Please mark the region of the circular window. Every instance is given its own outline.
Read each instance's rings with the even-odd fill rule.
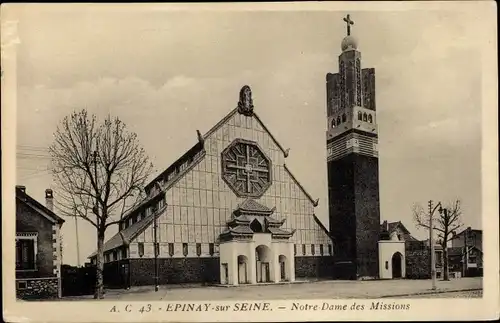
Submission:
[[[241,197],[260,197],[268,189],[272,182],[271,171],[271,161],[260,148],[257,143],[240,139],[235,139],[222,153],[222,178],[235,193],[237,195]]]

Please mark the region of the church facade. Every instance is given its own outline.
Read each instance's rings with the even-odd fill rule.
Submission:
[[[203,136],[198,130],[197,143],[180,158],[145,187],[149,200],[124,217],[120,225],[120,232],[105,243],[105,283],[120,286],[154,284],[154,252],[158,254],[158,269],[159,283],[207,282],[231,285],[286,281],[293,282],[297,276],[315,278],[331,276],[333,245],[327,230],[313,212],[319,201],[311,197],[285,164],[290,151],[282,147],[254,111],[250,87],[245,86],[241,89],[239,105]],[[154,244],[155,238],[154,217],[155,213],[161,213],[156,220],[156,249]]]

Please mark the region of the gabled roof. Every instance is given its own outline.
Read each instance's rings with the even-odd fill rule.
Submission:
[[[155,182],[163,178],[180,164],[184,162],[187,159],[204,149],[203,142],[207,139],[216,131],[221,127],[232,117],[238,112],[238,108],[235,108],[231,111],[215,125],[200,138],[198,138],[199,142],[192,147],[192,148],[173,163],[164,171],[148,184],[146,186],[146,191],[152,188]],[[276,139],[262,121],[260,117],[253,111],[253,116],[276,145],[280,149],[286,158],[288,155],[288,151],[283,148],[283,147]],[[287,172],[308,198],[312,202],[314,206],[317,206],[318,200],[315,201],[302,185],[295,177],[288,168],[285,163],[284,167]]]
[[[20,202],[33,210],[37,213],[43,216],[51,222],[53,223],[57,223],[61,224],[65,222],[65,220],[58,216],[52,211],[45,206],[40,203],[30,196],[25,192],[20,189],[16,188],[16,201]]]
[[[463,248],[461,247],[451,247],[447,250],[448,252],[448,256],[461,256],[463,253]]]
[[[249,212],[266,213],[271,213],[274,211],[273,210],[259,203],[253,199],[249,198],[247,199],[246,199],[238,206],[236,210],[249,211]]]
[[[403,233],[403,240],[406,241],[418,241],[418,239],[417,239],[410,234],[409,230],[403,225],[401,221],[393,222],[389,222],[385,221],[380,225],[380,229],[381,233],[387,233],[389,236],[398,229],[400,229]],[[384,227],[386,223],[388,228]]]

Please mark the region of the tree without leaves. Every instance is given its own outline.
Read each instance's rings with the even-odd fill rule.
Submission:
[[[54,134],[54,141],[49,150],[52,161],[52,172],[58,187],[57,209],[64,215],[81,217],[97,229],[97,273],[95,298],[103,298],[103,252],[105,232],[110,226],[118,223],[126,213],[143,201],[145,197],[143,188],[153,168],[145,151],[140,145],[135,133],[127,131],[126,125],[119,119],[108,116],[103,123],[98,123],[95,115],[89,116],[85,109],[65,117],[57,128]]]
[[[456,199],[456,201],[443,208],[440,204],[439,207],[439,212],[435,213],[437,207],[434,208],[433,213],[427,211],[420,205],[416,204],[413,208],[413,215],[416,225],[423,228],[430,229],[430,219],[432,214],[434,227],[437,232],[437,236],[440,244],[443,249],[443,269],[444,273],[443,278],[445,280],[449,280],[449,275],[448,270],[449,264],[447,244],[459,228],[463,226],[461,215],[460,201]],[[434,243],[431,240],[430,243]]]

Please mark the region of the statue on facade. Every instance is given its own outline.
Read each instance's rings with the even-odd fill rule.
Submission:
[[[253,107],[252,93],[250,88],[248,85],[244,85],[240,91],[238,106],[238,112],[247,116],[251,116],[253,114],[253,110],[254,106]]]

